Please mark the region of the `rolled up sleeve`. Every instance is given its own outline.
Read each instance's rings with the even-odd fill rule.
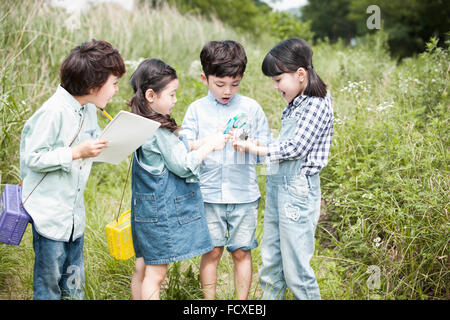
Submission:
[[[156,141],[159,151],[164,160],[166,166],[171,172],[182,178],[186,178],[194,175],[198,177],[200,173],[200,156],[197,150],[189,152],[182,141],[172,133],[167,130],[161,131],[162,134],[158,134]]]

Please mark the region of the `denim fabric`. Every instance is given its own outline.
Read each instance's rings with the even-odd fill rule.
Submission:
[[[268,170],[266,194],[266,205],[264,219],[263,237],[261,247],[262,265],[260,271],[260,283],[263,290],[262,299],[283,299],[286,287],[292,291],[296,299],[320,299],[320,293],[314,272],[309,264],[314,251],[314,235],[320,213],[321,194],[319,174],[308,176],[301,173],[303,160],[280,161],[272,165]],[[279,140],[289,138],[296,129],[296,119],[285,119],[282,124]]]
[[[131,230],[136,257],[143,257],[146,264],[163,264],[186,259],[211,251],[213,247],[206,222],[204,212],[203,200],[200,189],[199,183],[187,183],[185,179],[179,177],[166,169],[159,175],[149,173],[139,160],[141,153],[139,148],[135,153],[133,160],[132,177]]]
[[[84,299],[84,291],[83,289],[85,281],[84,270],[84,257],[83,253],[84,235],[73,241],[73,233],[68,242],[51,240],[38,234],[33,224],[33,247],[35,254],[35,258],[33,280],[34,299],[39,300]]]
[[[258,244],[255,238],[259,200],[253,202],[242,204],[226,204],[204,203],[205,207],[205,214],[210,234],[215,247],[226,246],[229,253],[238,249],[245,250],[250,250],[256,248]]]

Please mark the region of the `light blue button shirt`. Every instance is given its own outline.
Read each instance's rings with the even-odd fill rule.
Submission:
[[[71,146],[75,146],[88,139],[96,139],[100,132],[97,120],[96,107],[92,104],[80,105],[78,101],[63,88],[59,85],[56,91],[33,115],[25,124],[22,133],[20,148],[20,171],[23,185],[22,196],[24,201],[44,175],[48,173],[26,201],[24,206],[31,217],[38,233],[49,239],[60,241],[69,241],[73,229],[73,241],[83,235],[85,228],[85,213],[83,192],[91,169],[92,159],[84,159],[72,160],[72,152],[69,145],[76,136],[84,117],[84,122],[79,135]]]
[[[264,162],[262,158],[248,153],[244,154],[236,152],[230,140],[222,151],[213,151],[200,165],[200,184],[203,197],[205,202],[214,203],[248,203],[257,200],[260,196],[257,180],[256,165]],[[184,118],[180,135],[184,135],[188,141],[194,141],[214,134],[219,127],[225,126],[230,118],[242,112],[247,114],[249,120],[246,126],[249,133],[249,137],[264,144],[270,143],[270,132],[266,117],[260,105],[253,99],[237,94],[226,104],[222,104],[215,99],[210,91],[208,95],[194,102],[189,106]]]

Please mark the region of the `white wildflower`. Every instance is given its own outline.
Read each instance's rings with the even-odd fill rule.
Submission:
[[[336,117],[334,119],[334,123],[337,124],[342,124],[345,122],[341,119]]]
[[[135,60],[125,60],[124,62],[127,67],[127,69],[133,70],[134,71],[144,59],[143,57],[139,57],[138,60],[134,61]]]
[[[376,238],[372,241],[374,242],[376,247],[379,247],[382,243],[381,238],[379,237]]]
[[[394,105],[394,103],[392,102],[384,102],[380,104],[376,109],[378,111],[382,111],[393,107]]]
[[[201,74],[202,70],[202,66],[200,60],[194,60],[190,65],[188,73],[191,77],[200,79],[199,75]]]

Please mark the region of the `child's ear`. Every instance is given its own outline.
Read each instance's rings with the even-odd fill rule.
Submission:
[[[206,85],[208,85],[208,81],[207,76],[203,73],[201,73],[200,77],[202,82]]]
[[[299,68],[298,68],[296,72],[295,72],[299,80],[302,82],[306,79],[307,75],[307,70],[306,72],[305,68],[301,67]]]
[[[96,87],[94,88],[90,88],[89,91],[89,95],[93,95],[97,94],[97,93],[100,89],[100,87]]]
[[[147,89],[145,93],[145,97],[147,101],[147,102],[152,103],[153,103],[155,98],[156,94],[153,89]]]

